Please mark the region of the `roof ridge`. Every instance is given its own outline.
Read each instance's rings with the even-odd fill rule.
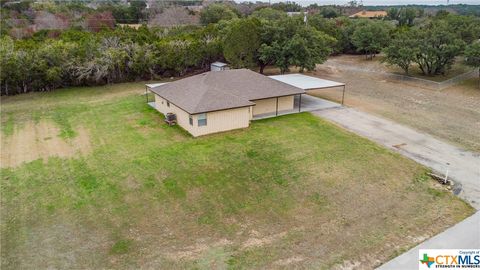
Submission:
[[[210,91],[222,94],[226,96],[232,96],[247,102],[252,102],[244,97],[222,90],[216,85],[209,85],[204,82],[206,78],[202,78],[202,84],[209,87],[206,88],[206,91],[202,94],[195,107],[195,110],[198,110],[202,100],[205,94]],[[208,73],[213,72],[211,71],[206,74],[208,77]]]

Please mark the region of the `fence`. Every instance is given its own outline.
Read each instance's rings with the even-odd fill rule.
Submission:
[[[477,76],[478,72],[476,69],[470,71],[456,76],[447,80],[441,82],[437,82],[420,78],[398,74],[390,73],[382,73],[381,75],[391,79],[400,81],[413,84],[417,86],[423,87],[435,90],[442,90],[451,86],[459,83],[463,81]]]
[[[456,76],[447,80],[441,82],[437,82],[425,79],[399,74],[392,73],[382,72],[345,65],[341,64],[336,64],[335,66],[346,70],[363,72],[370,73],[383,78],[393,80],[400,81],[417,86],[431,89],[436,90],[442,90],[451,86],[459,83],[462,81],[478,76],[478,69],[474,69],[465,73]]]

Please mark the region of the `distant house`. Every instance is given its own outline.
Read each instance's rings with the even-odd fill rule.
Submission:
[[[233,70],[212,71],[157,86],[153,85],[149,90],[154,94],[155,100],[152,106],[165,115],[169,113],[175,114],[179,125],[195,137],[207,134],[248,127],[252,119],[264,115],[277,115],[281,112],[292,112],[295,108],[295,97],[297,96],[301,99],[301,95],[305,93],[305,90],[246,69],[237,69]]]
[[[304,15],[304,12],[286,12],[287,15],[291,17],[295,16]]]
[[[173,27],[181,25],[196,25],[200,24],[200,16],[197,14],[190,14],[187,8],[180,6],[173,6],[163,10],[161,13],[158,13],[152,18],[148,21],[149,26]]]
[[[363,10],[365,11],[361,11],[349,16],[351,18],[367,18],[369,19],[382,18],[387,16],[387,12],[385,11],[367,11]]]
[[[204,6],[200,5],[189,5],[185,7],[187,8],[187,9],[193,12],[195,12],[199,13],[203,10]]]
[[[141,24],[123,24],[117,23],[117,26],[122,27],[127,27],[135,29],[139,30],[138,29],[143,25]]]

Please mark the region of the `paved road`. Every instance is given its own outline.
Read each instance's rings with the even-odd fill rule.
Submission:
[[[351,131],[383,145],[408,157],[436,171],[444,173],[449,167],[449,175],[457,184],[457,195],[469,202],[478,210],[480,209],[480,158],[478,154],[468,152],[436,139],[429,135],[418,132],[412,129],[378,117],[351,108],[342,107],[313,111],[313,114],[329,120]],[[480,210],[470,217],[394,259],[381,266],[379,270],[393,270],[418,269],[418,249],[439,248],[480,248]]]
[[[311,112],[321,117],[329,120],[351,131],[383,145],[408,157],[444,175],[448,167],[449,173],[449,178],[453,179],[456,184],[454,190],[456,194],[467,201],[478,210],[480,210],[480,155],[478,154],[466,151],[439,140],[429,135],[418,132],[412,129],[395,123],[391,121],[362,112],[352,108],[342,107],[315,111]]]
[[[478,249],[480,246],[480,232],[479,228],[480,224],[480,211],[475,214],[438,235],[422,243],[414,248],[379,267],[377,270],[395,270],[418,269],[419,249],[465,249],[463,248],[472,249]]]

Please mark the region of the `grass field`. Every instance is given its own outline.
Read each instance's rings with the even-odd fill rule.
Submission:
[[[377,145],[306,113],[253,122],[249,129],[213,135],[195,139],[179,128],[165,125],[160,114],[145,104],[142,85],[138,83],[90,88],[65,89],[50,93],[36,93],[2,99],[1,123],[2,147],[1,194],[1,269],[86,268],[94,269],[105,268],[126,269],[138,268],[257,269],[294,267],[324,269],[347,267],[371,268],[472,214],[473,209],[427,177],[425,168]]]

